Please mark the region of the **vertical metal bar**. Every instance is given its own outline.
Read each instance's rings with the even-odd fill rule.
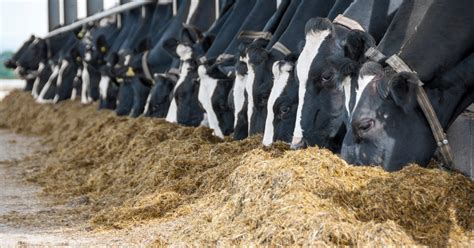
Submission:
[[[104,7],[103,0],[87,0],[87,16],[90,16],[101,11]]]
[[[60,15],[59,4],[59,0],[48,0],[48,23],[49,31],[50,31],[58,27],[60,23]]]
[[[64,21],[66,25],[69,24],[73,23],[76,19],[77,21],[77,0],[63,0],[64,2]]]

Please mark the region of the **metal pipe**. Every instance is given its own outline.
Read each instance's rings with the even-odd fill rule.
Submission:
[[[79,27],[80,27],[89,22],[93,22],[101,19],[108,16],[126,11],[132,9],[151,3],[156,1],[152,0],[135,0],[137,1],[130,2],[110,9],[93,15],[77,21],[71,24],[57,29],[47,34],[44,38],[48,38],[64,32],[70,31]]]
[[[49,31],[51,31],[55,28],[57,28],[60,24],[60,12],[59,8],[60,8],[59,0],[48,0],[48,25]]]
[[[63,4],[64,10],[64,24],[67,25],[72,23],[77,20],[77,0],[63,0],[64,2],[64,6]]]
[[[103,0],[87,0],[87,4],[86,2],[87,8],[87,16],[90,16],[99,12],[103,10],[104,9]]]

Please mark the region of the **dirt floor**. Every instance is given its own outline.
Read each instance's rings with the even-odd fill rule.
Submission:
[[[5,189],[0,195],[0,245],[87,246],[113,245],[186,246],[218,245],[307,246],[345,245],[358,246],[409,245],[474,247],[474,182],[457,173],[411,165],[398,172],[388,173],[377,167],[349,165],[330,151],[316,147],[297,151],[288,150],[288,146],[277,142],[270,150],[260,145],[261,137],[255,136],[242,141],[220,140],[212,136],[210,129],[185,127],[150,118],[121,118],[108,111],[97,111],[95,105],[85,106],[77,102],[66,102],[55,105],[37,105],[27,93],[13,92],[0,103],[0,128],[9,129],[0,133],[0,146],[4,147],[0,165],[0,186]],[[29,137],[12,134],[13,131]]]
[[[103,232],[92,232],[88,224],[83,221],[61,221],[64,213],[74,209],[69,205],[55,205],[54,200],[44,196],[39,196],[42,190],[39,185],[25,181],[25,175],[29,169],[18,167],[16,162],[38,151],[44,151],[39,138],[16,134],[4,129],[0,129],[0,216],[16,216],[15,221],[0,221],[0,247],[61,246],[86,246],[119,245],[125,246],[151,243],[156,236],[151,226],[143,226],[128,230],[111,230]]]

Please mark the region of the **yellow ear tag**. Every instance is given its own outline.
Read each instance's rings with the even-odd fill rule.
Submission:
[[[128,67],[128,69],[126,73],[126,76],[131,77],[135,76],[135,74],[132,67]]]
[[[101,48],[100,46],[100,50],[103,54],[104,53],[107,51],[107,48],[103,46]]]
[[[77,56],[79,57],[76,57],[76,61],[79,62],[81,61],[81,57]]]
[[[84,35],[82,31],[79,33],[78,33],[77,37],[78,35],[78,38],[82,39]]]

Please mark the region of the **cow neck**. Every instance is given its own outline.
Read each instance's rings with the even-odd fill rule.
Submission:
[[[437,1],[431,5],[420,24],[414,33],[402,47],[398,54],[411,68],[417,72],[420,79],[424,82],[428,82],[444,70],[456,64],[474,50],[474,33],[472,27],[472,23],[474,23],[474,15],[472,15],[472,2],[465,0],[453,5],[451,2]]]
[[[297,10],[300,3],[300,1],[294,0],[293,0],[286,9],[283,15],[280,19],[277,25],[276,30],[272,31],[273,35],[268,45],[268,48],[270,48],[278,41],[282,34],[283,34],[290,23],[292,19],[295,15],[296,10]]]
[[[462,97],[467,90],[467,84],[466,88],[453,85],[454,82],[464,82],[461,80],[466,80],[472,82],[474,78],[474,73],[470,73],[470,79],[463,77],[463,73],[458,72],[457,70],[463,70],[457,67],[444,76],[448,77],[447,84],[451,85],[443,85],[449,89],[447,90],[434,89],[429,91],[430,98],[423,87],[423,82],[418,80],[416,88],[416,99],[430,127],[443,163],[450,168],[454,159],[448,139],[444,130],[451,115],[454,111],[458,102],[460,102]],[[394,55],[387,59],[387,63],[397,72],[413,72],[410,68],[401,58],[396,55]],[[440,101],[447,101],[447,107],[440,103]],[[466,64],[470,63],[472,67],[473,62],[468,60]],[[461,63],[461,68],[465,65]],[[440,124],[444,121],[444,125]],[[470,60],[474,59],[472,56]],[[435,111],[435,105],[437,110]]]
[[[426,13],[433,1],[434,0],[414,0],[410,1],[404,1],[401,5],[384,35],[377,47],[378,50],[384,54],[389,54],[387,55],[395,54],[399,52],[403,44],[405,44],[409,38],[415,32]]]
[[[68,43],[70,38],[74,36],[72,32],[65,32],[67,33],[59,34],[57,35],[45,40],[47,48],[47,55],[48,59],[50,59],[56,55],[57,53],[63,49],[65,43]]]
[[[343,16],[350,19],[359,24],[362,29],[370,33],[374,38],[377,42],[381,39],[393,16],[396,12],[403,0],[390,0],[386,1],[374,0],[356,0],[344,11]]]
[[[334,4],[334,0],[304,0],[299,6],[294,15],[294,16],[285,31],[278,40],[278,42],[285,46],[289,51],[293,52],[298,50],[298,45],[301,40],[304,40],[305,36],[304,29],[307,21],[312,18],[316,16],[325,17],[329,12]]]

